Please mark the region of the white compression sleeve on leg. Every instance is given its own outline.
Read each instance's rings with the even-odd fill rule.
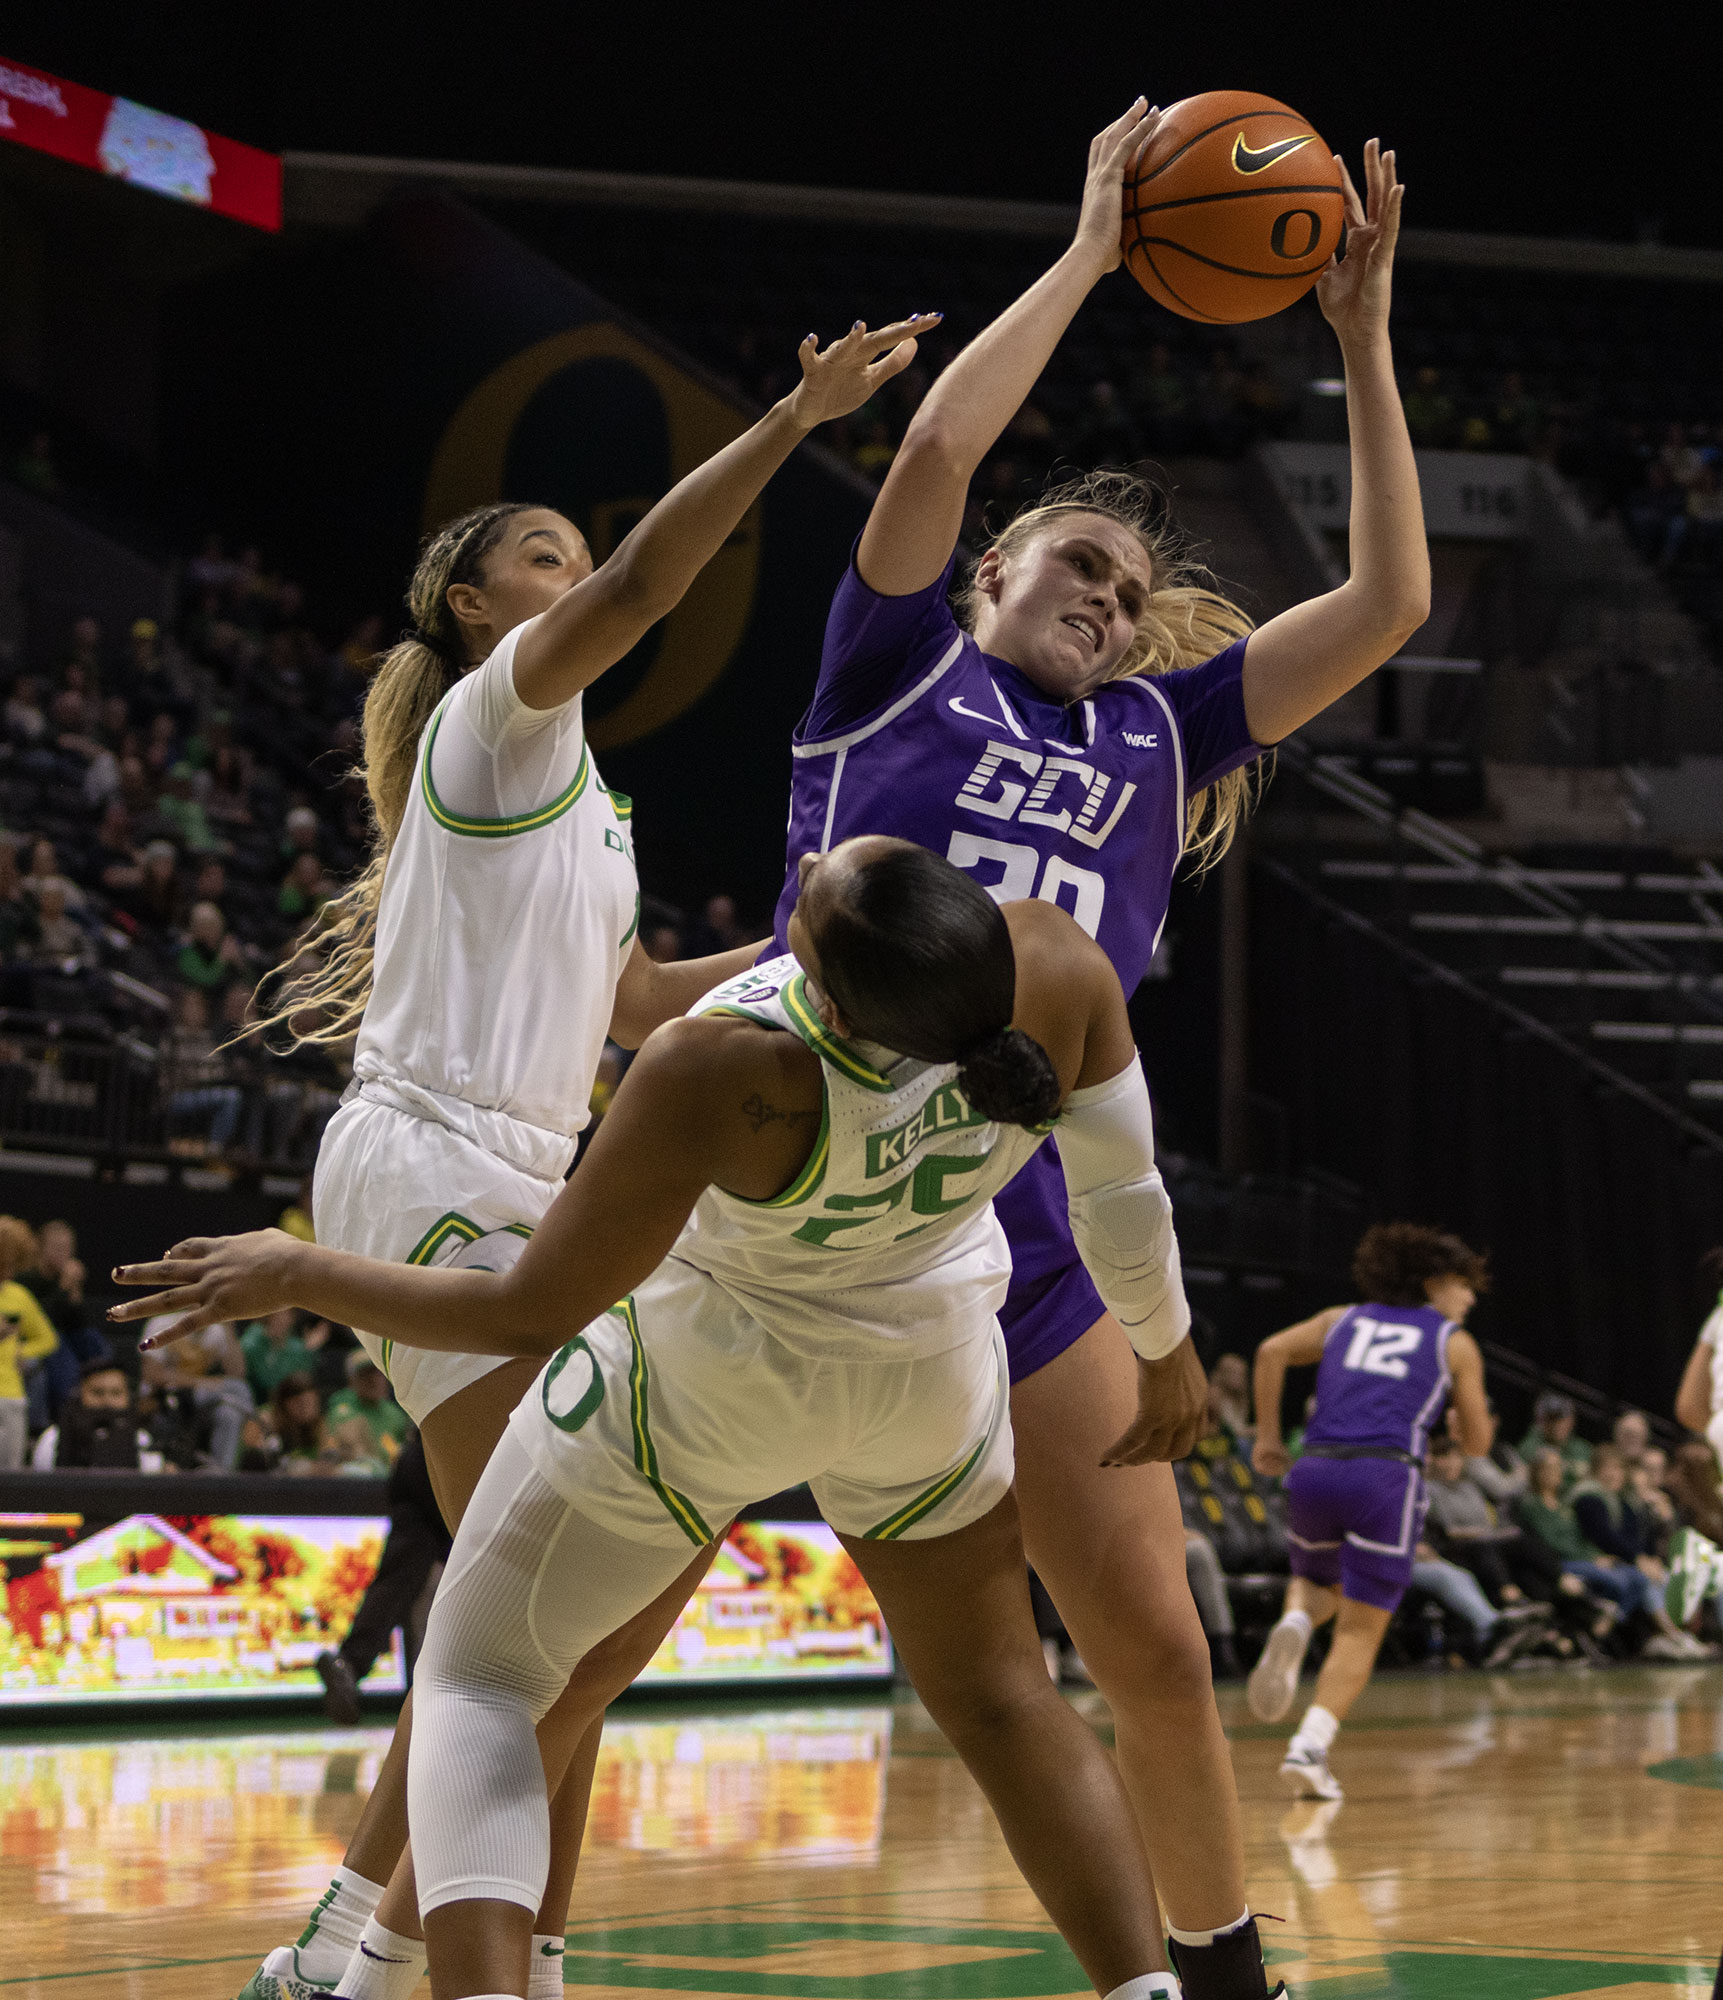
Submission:
[[[502,1900],[536,1911],[544,1891],[550,1856],[549,1810],[535,1729],[586,1652],[652,1602],[686,1566],[688,1551],[626,1541],[585,1518],[540,1475],[512,1429],[504,1432],[469,1504],[437,1594],[415,1678],[415,1717],[409,1761],[408,1802],[421,1915],[466,1898]]]
[[[1152,1107],[1141,1062],[1135,1061],[1108,1082],[1072,1092],[1066,1100],[1055,1132],[1066,1179],[1069,1215],[1076,1246],[1103,1302],[1123,1327],[1135,1351],[1147,1360],[1161,1359],[1174,1350],[1189,1332],[1191,1316],[1184,1292],[1170,1202],[1155,1163]]]

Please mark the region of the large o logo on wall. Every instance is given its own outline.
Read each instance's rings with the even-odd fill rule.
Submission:
[[[446,427],[432,460],[423,510],[427,530],[460,513],[504,497],[543,498],[582,522],[599,562],[656,495],[645,488],[666,489],[739,435],[745,424],[734,409],[621,328],[602,321],[540,340],[498,367],[465,398]],[[614,708],[591,719],[587,733],[598,750],[624,746],[659,730],[690,708],[723,673],[746,630],[757,586],[762,510],[758,501],[658,629],[656,650],[638,681]],[[521,435],[530,408],[550,415],[545,450],[554,450],[558,420],[591,434],[568,439],[571,452],[584,442],[588,461],[578,498],[547,490],[542,478],[531,491],[510,493],[511,460],[538,441]],[[605,437],[630,404],[638,404],[626,436]],[[645,432],[661,431],[656,449]]]

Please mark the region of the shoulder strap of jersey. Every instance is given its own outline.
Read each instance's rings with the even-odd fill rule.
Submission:
[[[890,1080],[854,1046],[837,1035],[822,1021],[807,993],[806,976],[791,953],[756,965],[750,972],[715,989],[696,1004],[690,1013],[724,1013],[737,1015],[797,1034],[824,1062],[848,1080],[870,1090],[887,1094],[894,1087]]]

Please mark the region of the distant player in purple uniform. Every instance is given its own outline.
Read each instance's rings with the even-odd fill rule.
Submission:
[[[1428,615],[1429,569],[1414,460],[1401,412],[1387,330],[1392,255],[1401,206],[1391,155],[1367,148],[1367,205],[1350,194],[1348,252],[1318,284],[1347,367],[1353,486],[1349,581],[1252,631],[1246,616],[1202,586],[1151,524],[1146,494],[1118,475],[1090,479],[1012,521],[981,560],[952,614],[947,593],[971,477],[1031,390],[1086,295],[1119,261],[1121,175],[1156,121],[1141,100],[1092,144],[1077,237],[1063,257],[941,375],[909,427],[832,607],[817,691],[795,739],[790,860],[780,927],[794,899],[796,858],[865,831],[907,836],[973,872],[1001,901],[1035,896],[1061,904],[1108,952],[1128,992],[1149,966],[1181,858],[1217,859],[1248,806],[1254,760],[1388,660]],[[1189,1316],[1173,1271],[1168,1312],[1127,1331],[1106,1313],[1072,1245],[1059,1164],[1051,1148],[997,1199],[1015,1264],[1003,1320],[1012,1356],[1019,1496],[1029,1553],[1117,1720],[1117,1743],[1190,1997],[1224,2000],[1264,1989],[1247,1909],[1235,1782],[1212,1691],[1208,1651],[1185,1578],[1183,1523],[1169,1461],[1188,1452],[1204,1424],[1205,1382],[1184,1333]]]
[[[1341,1722],[1369,1680],[1384,1633],[1409,1583],[1425,1511],[1424,1456],[1432,1429],[1451,1398],[1455,1433],[1468,1456],[1484,1455],[1493,1441],[1481,1353],[1462,1324],[1488,1278],[1484,1260],[1457,1238],[1417,1224],[1379,1224],[1364,1235],[1354,1257],[1353,1276],[1366,1303],[1328,1309],[1263,1341],[1256,1354],[1254,1469],[1266,1476],[1285,1475],[1292,1576],[1284,1609],[1249,1680],[1248,1700],[1259,1719],[1278,1721],[1290,1706],[1313,1629],[1334,1617],[1336,1629],[1314,1693],[1281,1767],[1282,1778],[1298,1796],[1339,1800],[1343,1795],[1326,1759]],[[1315,1401],[1298,1460],[1290,1468],[1281,1430],[1281,1394],[1288,1366],[1318,1365]]]

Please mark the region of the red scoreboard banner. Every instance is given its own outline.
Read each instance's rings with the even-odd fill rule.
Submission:
[[[282,164],[279,157],[129,100],[87,88],[0,57],[0,137],[173,198],[202,206],[256,227],[278,232],[282,219]]]

